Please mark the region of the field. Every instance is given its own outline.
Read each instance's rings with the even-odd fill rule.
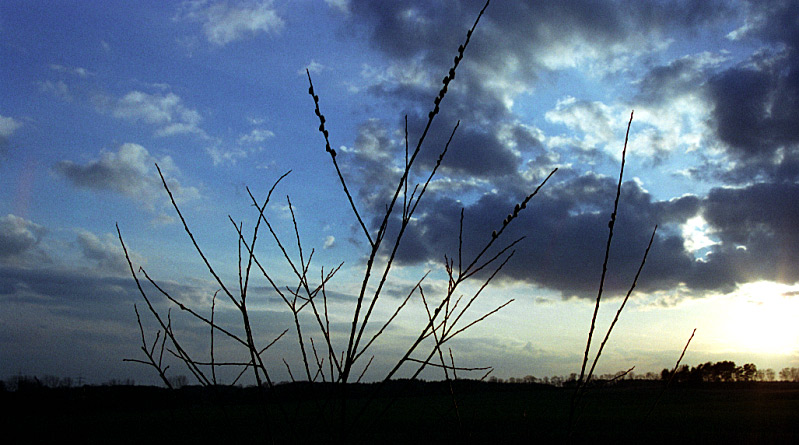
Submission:
[[[346,439],[367,443],[406,442],[566,442],[572,389],[530,384],[505,384],[468,381],[453,381],[452,392],[446,382],[398,382],[384,386],[354,428],[343,428],[361,409],[377,385],[348,385],[345,404],[342,412],[340,387],[300,384],[278,386],[266,404],[260,402],[265,395],[254,388],[210,388],[189,387],[171,391],[159,388],[128,386],[43,389],[0,393],[4,414],[2,424],[7,437],[18,435],[27,443],[71,439],[85,443],[174,441],[178,443],[227,441],[268,442],[271,434],[277,443],[328,442]],[[662,442],[713,443],[796,443],[799,438],[799,385],[787,383],[763,383],[687,386],[674,386],[663,392],[661,382],[638,382],[588,391],[572,436],[571,442],[622,441],[630,443]],[[459,409],[453,409],[453,392]]]

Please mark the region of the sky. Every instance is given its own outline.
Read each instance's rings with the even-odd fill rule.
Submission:
[[[0,4],[0,377],[47,374],[99,383],[118,378],[157,384],[154,369],[122,359],[145,359],[134,304],[139,310],[149,348],[159,331],[133,279],[116,232],[117,224],[133,262],[177,298],[208,316],[213,302],[217,323],[241,333],[241,318],[227,297],[212,298],[219,286],[192,245],[158,176],[157,163],[195,238],[227,287],[238,289],[238,250],[235,221],[250,238],[258,216],[247,190],[261,202],[281,175],[265,214],[292,259],[299,260],[293,215],[313,281],[344,263],[326,286],[333,342],[343,349],[370,248],[326,150],[308,83],[309,71],[341,173],[368,231],[376,233],[405,163],[405,118],[412,151],[456,54],[484,3],[480,0],[446,1],[305,0],[283,1],[5,1]],[[447,343],[458,367],[493,367],[498,378],[579,374],[598,290],[627,126],[633,111],[622,187],[592,353],[631,285],[655,225],[657,232],[644,268],[602,354],[597,373],[634,369],[638,374],[673,367],[692,332],[697,329],[682,363],[728,360],[776,369],[799,366],[799,25],[799,1],[494,1],[479,21],[411,172],[411,187],[426,180],[457,123],[458,128],[405,233],[366,333],[375,333],[421,278],[426,300],[441,301],[447,290],[445,258],[457,259],[463,210],[462,258],[473,258],[504,220],[557,167],[555,173],[502,232],[495,247],[525,237],[464,316],[464,325],[510,300],[514,301]],[[256,339],[264,345],[289,329],[264,355],[269,372],[280,382],[302,373],[292,313],[263,277],[254,275],[249,302]],[[406,307],[364,357],[376,356],[364,379],[381,379],[428,321],[420,293],[414,290]],[[262,227],[256,254],[281,289],[297,284],[270,232]],[[172,325],[198,360],[208,360],[209,328],[173,306]],[[245,351],[216,335],[218,355],[241,360]],[[487,277],[484,272],[464,284],[455,297],[471,298]],[[310,312],[301,313],[306,339],[323,340]],[[144,289],[162,312],[170,305],[146,282]],[[189,374],[166,353],[170,375]],[[441,370],[429,369],[424,378],[443,379]],[[229,381],[239,370],[220,371]],[[398,233],[396,214],[388,235]]]

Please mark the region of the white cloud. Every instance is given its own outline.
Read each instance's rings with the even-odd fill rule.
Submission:
[[[151,95],[138,91],[132,91],[118,101],[113,112],[115,117],[135,122],[141,120],[153,124],[160,124],[170,122],[173,116],[173,110],[179,105],[180,99],[177,95],[171,93],[165,96]]]
[[[272,6],[272,0],[257,2],[238,2],[233,5],[227,3],[217,2],[210,4],[206,1],[191,1],[183,3],[178,17],[202,23],[204,33],[208,41],[219,46],[223,46],[231,42],[241,39],[246,35],[250,34],[279,32],[284,26],[284,21],[278,15],[276,11]]]
[[[73,100],[73,97],[66,83],[60,80],[55,82],[48,80],[49,81],[40,82],[38,83],[40,91],[46,93],[51,94],[60,99],[68,102]]]
[[[437,77],[432,74],[421,59],[416,59],[411,61],[393,62],[387,67],[375,67],[364,64],[360,74],[363,79],[363,83],[359,87],[355,87],[356,90],[367,89],[371,87],[392,88],[400,87],[405,88],[434,89],[438,87],[438,82]]]
[[[302,69],[298,70],[298,74],[302,75],[306,75],[306,69],[312,73],[317,73],[321,72],[327,68],[327,67],[319,63],[314,60],[310,60],[312,61]]]
[[[220,142],[218,142],[214,145],[206,147],[206,151],[211,158],[214,166],[225,163],[234,164],[240,159],[246,158],[249,152],[239,147],[222,147]]]
[[[82,78],[86,78],[95,75],[96,73],[90,71],[85,68],[79,67],[69,67],[61,65],[55,64],[51,64],[50,67],[53,70],[61,73],[65,73],[77,76]]]
[[[337,9],[344,13],[349,13],[349,9],[350,1],[348,0],[325,0],[325,2],[329,7]]]
[[[335,237],[333,236],[327,236],[325,240],[323,248],[326,249],[332,248],[335,244]]]
[[[7,138],[11,136],[18,128],[22,126],[22,123],[10,117],[5,117],[0,114],[0,138]]]
[[[588,67],[587,72],[594,76],[599,77],[628,70],[631,65],[631,61],[640,56],[665,51],[675,40],[668,38],[663,38],[658,31],[647,31],[629,33],[624,39],[609,44],[603,40],[593,41],[588,36],[575,34],[563,36],[559,34],[551,36],[545,50],[534,52],[537,62],[548,69],[557,70],[584,67]]]
[[[192,133],[206,136],[204,131],[198,126],[202,118],[198,112],[183,105],[181,98],[173,93],[162,94],[150,94],[139,91],[131,91],[112,105],[112,116],[132,122],[140,121],[161,127],[156,131],[156,136],[168,136],[177,134]]]
[[[721,243],[712,239],[713,233],[707,222],[701,214],[687,220],[680,227],[682,234],[685,249],[697,257],[701,258],[706,254],[708,248]]]
[[[241,135],[238,139],[238,144],[254,144],[262,142],[267,139],[275,136],[273,132],[269,130],[259,129],[253,129],[249,134]]]
[[[191,123],[184,123],[181,122],[177,123],[173,123],[159,129],[155,132],[155,135],[160,137],[167,136],[171,136],[179,134],[193,133],[205,136],[205,133],[199,128],[195,125]]]
[[[550,122],[563,124],[571,130],[580,131],[584,136],[581,144],[582,148],[594,148],[608,143],[614,140],[613,118],[615,114],[610,107],[601,102],[591,102],[578,100],[570,96],[558,101],[555,109],[546,112],[545,117]]]

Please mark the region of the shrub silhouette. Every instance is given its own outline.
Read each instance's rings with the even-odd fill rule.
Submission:
[[[308,71],[309,93],[328,155],[366,245],[366,262],[353,310],[348,316],[349,334],[344,338],[335,337],[331,328],[328,298],[333,279],[344,264],[320,269],[318,277],[311,271],[314,252],[303,245],[291,200],[287,201],[295,239],[283,240],[265,213],[273,193],[289,172],[276,179],[262,202],[247,188],[257,214],[252,234],[246,235],[241,224],[229,218],[238,236],[238,288],[225,283],[206,256],[170,191],[167,179],[156,165],[165,189],[189,239],[219,288],[213,297],[210,316],[206,316],[173,296],[156,282],[142,267],[134,267],[117,223],[117,231],[132,275],[150,314],[159,327],[154,337],[148,340],[138,307],[134,307],[141,334],[143,359],[125,359],[152,367],[167,387],[172,388],[176,380],[169,377],[165,356],[176,357],[196,383],[205,386],[218,386],[217,370],[224,367],[239,370],[238,377],[227,384],[234,385],[244,373],[249,373],[262,390],[266,402],[274,395],[276,382],[264,356],[271,346],[291,331],[296,337],[300,363],[283,362],[292,380],[333,383],[338,388],[329,395],[342,419],[341,428],[344,436],[362,430],[364,414],[372,408],[376,395],[384,385],[379,385],[356,407],[347,405],[347,384],[360,381],[375,357],[375,342],[384,336],[414,295],[421,299],[426,315],[404,352],[390,358],[393,364],[380,380],[386,382],[397,378],[401,368],[409,367],[409,380],[415,380],[423,370],[433,367],[441,370],[446,380],[457,378],[457,373],[478,372],[485,378],[492,371],[490,367],[467,368],[456,366],[452,350],[446,348],[448,342],[509,304],[510,300],[486,312],[473,314],[474,303],[513,256],[517,245],[523,238],[505,240],[505,232],[558,169],[553,170],[534,190],[505,214],[497,216],[498,226],[485,228],[485,243],[474,257],[464,258],[462,229],[465,216],[461,210],[457,256],[443,258],[448,286],[439,296],[431,295],[425,274],[410,288],[385,322],[376,322],[374,313],[379,301],[383,301],[396,255],[419,204],[447,154],[460,122],[456,124],[444,146],[436,148],[439,154],[436,164],[423,176],[428,179],[416,184],[411,183],[411,172],[421,151],[432,149],[425,145],[427,134],[439,112],[476,28],[490,1],[486,1],[460,46],[432,104],[425,127],[415,143],[410,144],[406,119],[404,169],[377,227],[368,227],[339,164],[342,160],[331,146],[323,95],[316,89]],[[581,370],[576,382],[569,430],[573,429],[579,417],[580,400],[589,387],[597,362],[616,322],[636,283],[655,235],[654,231],[634,281],[589,367],[589,355],[602,294],[618,207],[627,143],[626,138],[615,203],[610,220],[605,259]],[[256,319],[250,311],[248,295],[252,278],[261,275],[290,311],[295,324],[264,344],[257,333],[258,325],[269,321]],[[210,328],[210,361],[198,359],[185,345],[174,328],[170,310],[160,312],[142,286],[142,280],[150,283],[165,300]],[[265,226],[267,239],[280,251],[295,283],[289,287],[278,285],[279,279],[259,259],[255,247]],[[234,305],[241,318],[240,330],[235,332],[214,321],[218,297]],[[220,335],[240,346],[245,359],[230,362],[215,360],[215,342]],[[280,416],[291,417],[281,406],[266,403]],[[471,293],[462,295],[466,281],[476,282]],[[459,405],[451,384],[450,393],[456,414]],[[391,403],[381,405],[381,411],[387,410]],[[392,222],[399,225],[388,230]],[[628,137],[633,114],[627,129]],[[326,406],[319,412],[328,413]]]

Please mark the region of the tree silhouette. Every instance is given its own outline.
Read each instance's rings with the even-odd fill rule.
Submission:
[[[780,380],[794,382],[799,382],[799,368],[793,367],[789,368],[787,367],[782,369],[779,373]]]
[[[754,363],[746,363],[742,366],[738,366],[732,361],[721,361],[715,363],[709,362],[703,363],[691,368],[687,365],[680,366],[674,373],[674,380],[677,382],[691,382],[695,383],[710,382],[729,382],[742,381],[746,382],[759,380],[760,381],[774,381],[774,371],[769,369],[765,371],[759,371]],[[791,380],[795,377],[795,381],[799,381],[799,368],[786,368],[779,373],[782,380]],[[673,373],[667,369],[663,369],[661,376],[661,380],[669,380]],[[791,373],[790,369],[796,369],[796,375]]]

